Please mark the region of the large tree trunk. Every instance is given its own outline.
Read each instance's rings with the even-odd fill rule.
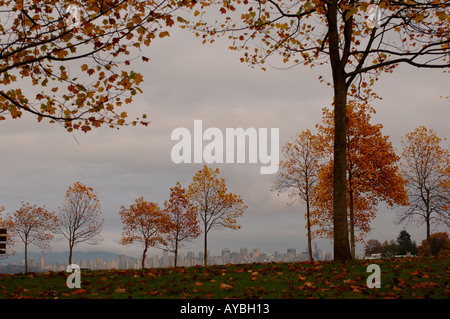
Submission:
[[[345,86],[344,78],[341,83],[335,83],[335,131],[334,154],[334,170],[333,193],[333,215],[334,237],[334,258],[338,260],[344,260],[351,259],[351,255],[349,247],[348,228],[347,224],[346,175],[346,102],[346,90],[340,86]]]
[[[346,178],[346,142],[347,120],[346,114],[347,94],[347,90],[345,72],[345,61],[341,60],[340,53],[339,32],[337,18],[337,3],[334,1],[328,3],[327,17],[329,25],[329,37],[330,59],[332,70],[334,90],[334,107],[335,121],[333,187],[333,222],[334,244],[334,259],[339,260],[346,260],[351,259],[351,255],[349,245],[347,221]]]

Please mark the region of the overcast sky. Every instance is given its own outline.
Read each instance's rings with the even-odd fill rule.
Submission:
[[[124,247],[118,244],[122,227],[118,214],[121,205],[128,206],[141,196],[162,206],[169,195],[169,189],[178,181],[186,188],[203,164],[174,164],[171,159],[171,149],[177,142],[171,140],[171,132],[178,127],[186,127],[192,132],[195,119],[203,120],[203,130],[209,127],[226,128],[279,128],[280,147],[293,135],[307,128],[315,132],[315,125],[322,120],[322,107],[330,107],[333,89],[318,81],[318,75],[329,75],[329,65],[313,69],[301,66],[287,70],[269,69],[265,72],[239,62],[240,54],[227,50],[229,43],[223,40],[211,45],[203,45],[189,32],[175,31],[170,38],[156,41],[143,54],[151,58],[150,63],[136,65],[136,69],[144,74],[143,92],[125,109],[131,117],[146,113],[152,122],[148,127],[131,127],[118,130],[106,128],[95,129],[87,134],[80,132],[69,134],[59,124],[38,123],[34,117],[25,114],[22,119],[0,121],[0,203],[10,212],[19,208],[22,201],[45,206],[50,210],[58,210],[69,187],[77,180],[94,188],[99,197],[105,222],[103,233],[104,239],[99,246],[79,245],[76,250],[104,250],[139,257],[143,248],[139,246]],[[297,203],[287,207],[287,198],[269,191],[275,175],[260,175],[260,163],[254,164],[230,164],[210,165],[219,168],[231,192],[241,195],[248,208],[239,222],[242,226],[241,230],[210,231],[208,238],[210,253],[217,256],[226,247],[238,252],[240,247],[259,248],[264,252],[284,252],[291,247],[304,252],[307,246],[303,204]],[[377,112],[372,122],[384,124],[383,133],[389,136],[394,146],[399,149],[401,137],[422,125],[435,130],[441,138],[450,138],[450,102],[439,97],[449,95],[449,77],[441,72],[403,66],[396,69],[393,74],[383,74],[374,89],[383,99],[371,103]],[[425,238],[425,227],[421,225],[394,225],[395,212],[382,206],[372,226],[373,230],[365,239],[393,240],[404,227],[418,244]],[[202,250],[203,240],[200,236],[196,243],[185,245],[184,252]],[[67,242],[55,240],[52,244],[52,251],[67,251]],[[328,239],[316,239],[320,249],[333,251]],[[153,248],[149,254],[162,252]]]

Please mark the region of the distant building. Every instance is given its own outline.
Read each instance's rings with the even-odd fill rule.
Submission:
[[[244,246],[240,248],[240,255],[245,258],[249,257],[248,256],[248,248]]]
[[[118,265],[119,267],[117,268],[122,269],[126,269],[126,266],[125,255],[120,255],[119,258],[119,265]]]
[[[168,251],[166,250],[164,250],[163,253],[162,267],[168,267],[170,266],[169,261]]]
[[[256,248],[252,250],[252,256],[251,256],[254,260],[258,259],[261,253],[261,249],[260,248]]]

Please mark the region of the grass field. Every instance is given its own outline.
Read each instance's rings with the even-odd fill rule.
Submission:
[[[124,298],[143,299],[149,298],[178,299],[222,299],[227,298],[250,299],[295,299],[318,298],[334,299],[389,298],[404,298],[408,299],[423,298],[450,299],[450,278],[449,257],[424,259],[420,258],[402,258],[382,260],[357,260],[345,263],[332,261],[323,262],[248,264],[199,267],[184,267],[137,270],[121,270],[81,271],[81,288],[68,288],[66,282],[70,273],[58,272],[20,274],[0,274],[0,298],[6,299],[25,298],[49,298],[68,299],[81,298],[85,299],[92,298],[120,299]],[[367,287],[367,279],[372,273],[366,271],[369,264],[378,264],[381,271],[381,288],[371,288]]]

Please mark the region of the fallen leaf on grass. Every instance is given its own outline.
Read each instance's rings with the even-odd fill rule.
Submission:
[[[361,293],[361,289],[360,291],[357,286],[355,286],[351,285],[350,287],[352,288],[352,292],[357,293]]]
[[[87,293],[87,290],[83,289],[76,289],[78,290],[74,290],[73,289],[72,294],[82,294]]]
[[[220,288],[228,290],[232,288],[232,286],[224,283],[221,283],[219,286]]]
[[[413,287],[412,285],[412,289],[422,289],[433,288],[437,286],[441,286],[437,283],[433,282],[422,282],[417,284],[416,283]]]
[[[119,287],[115,289],[115,292],[118,293],[125,293],[126,291],[125,287],[122,285],[119,286]]]

